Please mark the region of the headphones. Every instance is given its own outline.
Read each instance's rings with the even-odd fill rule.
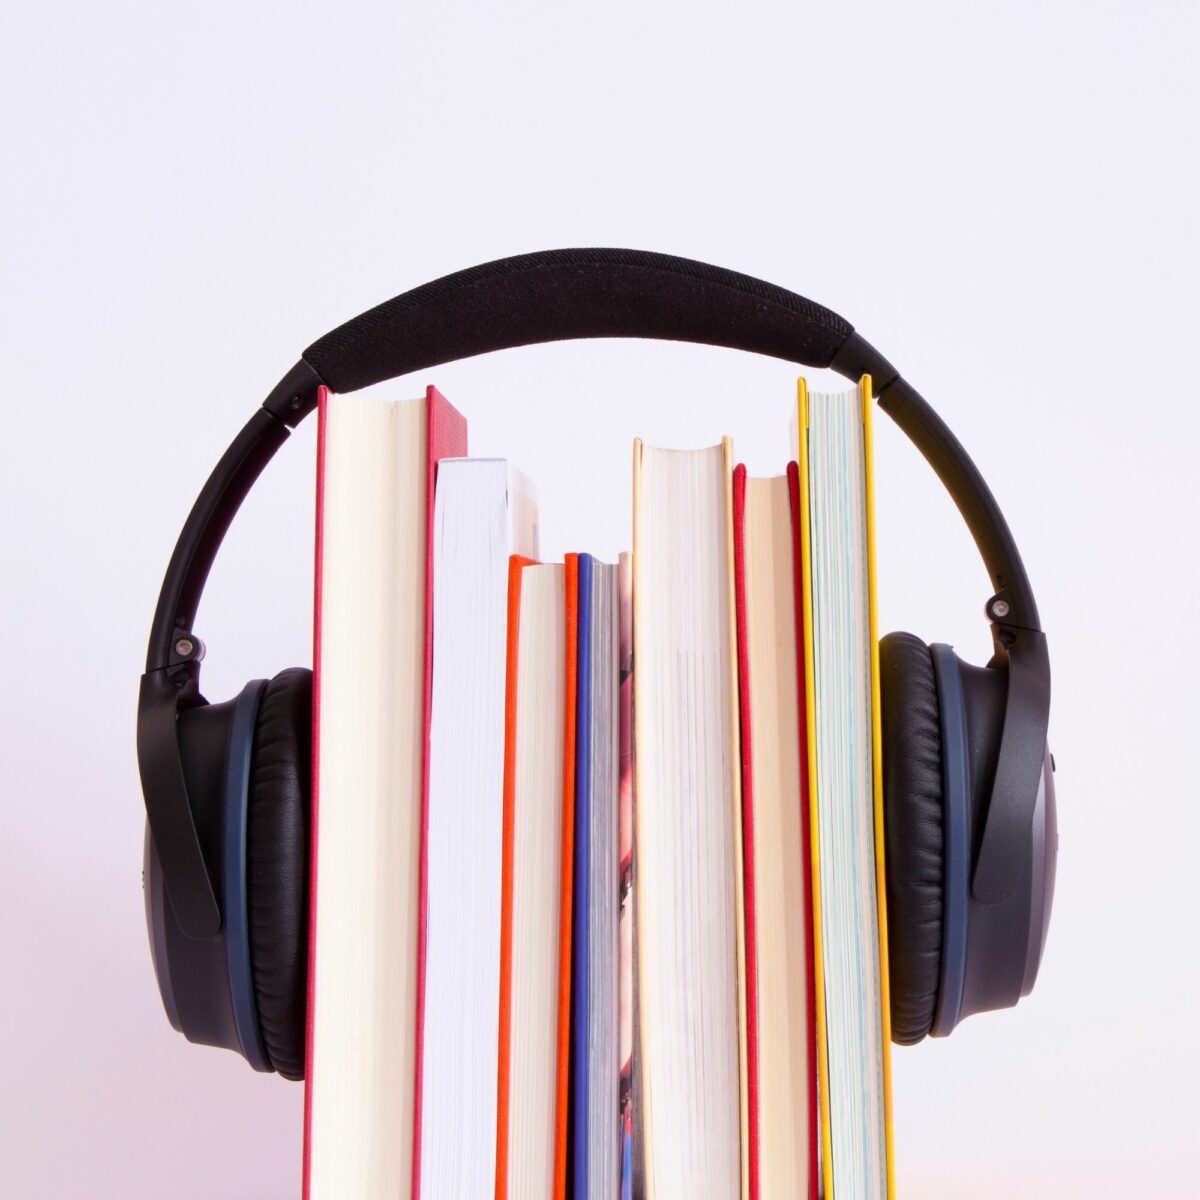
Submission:
[[[970,529],[995,589],[986,606],[995,652],[985,668],[962,662],[949,646],[894,632],[879,643],[891,1033],[901,1045],[948,1034],[967,1015],[1013,1005],[1033,987],[1042,955],[1054,888],[1058,836],[1052,762],[1046,743],[1050,690],[1049,656],[1029,580],[1004,517],[975,465],[933,409],[842,317],[796,294],[748,276],[686,259],[622,249],[565,249],[503,259],[446,276],[368,310],[313,343],[264,401],[220,459],[191,510],[170,560],[155,611],[138,705],[137,751],[147,814],[144,892],[154,970],[169,1020],[191,1041],[238,1050],[256,1069],[300,1080],[304,1072],[312,672],[296,668],[248,684],[235,699],[209,704],[198,690],[204,645],[193,632],[194,616],[215,554],[244,497],[291,430],[315,408],[320,386],[343,394],[404,374],[499,349],[566,339],[609,337],[654,338],[726,346],[873,381],[875,396],[937,473]]]

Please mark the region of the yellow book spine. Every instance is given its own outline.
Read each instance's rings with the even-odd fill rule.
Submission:
[[[885,848],[878,620],[877,616],[872,409],[872,381],[870,375],[863,375],[860,384],[863,423],[866,490],[865,498],[871,663],[873,772],[876,893],[879,935],[880,969],[880,999],[887,1191],[890,1198],[895,1195],[892,1102],[889,957],[887,932]]]
[[[806,381],[801,377],[798,381],[798,414],[797,419],[802,571],[804,654],[805,658],[806,735],[808,766],[810,825],[810,852],[814,918],[812,934],[813,938],[820,1115],[820,1136],[824,1200],[833,1200],[832,1156],[830,1127],[829,1084],[821,909],[821,880],[819,846],[819,809],[817,785],[815,709],[814,642],[811,581],[812,577],[809,490],[808,433],[808,398]]]

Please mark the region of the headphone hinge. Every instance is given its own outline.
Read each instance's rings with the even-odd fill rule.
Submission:
[[[289,428],[294,428],[310,413],[316,408],[318,400],[318,389],[325,384],[319,374],[302,358],[287,372],[263,402],[262,407],[265,411]]]
[[[188,793],[179,746],[178,717],[180,710],[205,703],[198,690],[199,662],[184,663],[187,674],[181,683],[172,678],[170,667],[149,671],[142,676],[138,700],[137,753],[147,816],[172,910],[182,931],[191,938],[212,938],[220,932],[222,919],[211,875],[202,850]]]

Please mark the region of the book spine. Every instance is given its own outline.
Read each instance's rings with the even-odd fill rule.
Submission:
[[[427,944],[428,814],[430,757],[429,752],[432,709],[433,655],[434,524],[437,467],[440,459],[465,456],[468,451],[467,425],[464,417],[431,384],[426,392],[425,569],[424,605],[423,726],[418,901],[417,974],[411,1198],[419,1200],[421,1155],[426,949]]]
[[[308,973],[306,985],[305,1080],[302,1164],[302,1198],[308,1200],[311,1193],[311,1154],[313,1079],[313,1019],[315,1011],[315,955],[319,794],[322,581],[324,539],[324,511],[328,389],[322,386],[318,390],[318,415],[315,505],[314,602],[313,659],[314,666],[311,752],[308,941]]]
[[[733,472],[733,524],[738,688],[741,738],[743,867],[744,875],[745,947],[746,1066],[748,1125],[748,1188],[750,1200],[759,1200],[759,1073],[756,906],[755,899],[754,816],[748,633],[746,599],[744,519],[745,508],[746,467],[739,464]]]
[[[805,961],[806,1025],[804,1032],[808,1059],[808,1122],[807,1137],[810,1166],[809,1200],[819,1200],[819,1106],[818,1093],[816,995],[813,933],[814,921],[811,857],[812,850],[807,739],[808,735],[804,624],[804,590],[799,466],[795,461],[788,463],[787,473],[793,541],[793,585],[795,609],[798,719],[801,752],[799,765],[804,905],[804,926],[807,931]]]
[[[812,904],[813,989],[816,1015],[816,1046],[819,1113],[819,1156],[823,1197],[834,1200],[830,1119],[830,1076],[828,1067],[821,896],[821,877],[819,857],[820,818],[820,797],[816,795],[815,764],[816,748],[815,705],[815,682],[813,668],[813,607],[811,602],[812,552],[808,439],[809,412],[806,380],[800,378],[797,387],[798,464],[794,509],[799,515],[798,525],[801,550],[800,587],[803,636],[804,720],[806,746],[803,793],[808,812],[809,856],[811,883],[808,893]]]
[[[618,1122],[620,1153],[621,1200],[634,1200],[634,1102],[636,1014],[635,999],[634,808],[633,713],[633,637],[632,566],[630,554],[622,554],[619,560],[618,636],[619,736],[619,975],[619,1061]]]
[[[576,1200],[586,1200],[589,1162],[589,984],[591,947],[588,932],[590,893],[591,783],[590,770],[591,713],[590,709],[591,605],[593,561],[589,554],[578,555],[578,638],[576,666],[575,786],[574,965],[571,1011],[572,1015],[573,1141],[573,1194]]]
[[[565,667],[563,757],[563,805],[560,888],[561,892],[559,959],[559,1010],[558,1015],[554,1182],[554,1200],[565,1200],[568,1158],[570,1033],[574,867],[575,807],[575,755],[576,749],[579,592],[579,563],[577,554],[566,554],[564,561],[565,625]],[[586,1010],[586,995],[582,1000]]]

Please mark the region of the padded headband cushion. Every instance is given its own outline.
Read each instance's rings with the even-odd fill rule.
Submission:
[[[267,686],[259,711],[252,754],[248,810],[247,859],[248,925],[252,976],[262,1038],[270,1063],[285,1079],[303,1079],[307,952],[306,903],[311,759],[312,673],[307,669],[291,668],[275,676]]]
[[[931,1030],[938,996],[942,938],[943,892],[943,832],[941,740],[938,697],[931,654],[925,643],[909,633],[890,633],[880,643],[881,708],[883,749],[887,899],[892,1038],[906,1046],[921,1041]]]
[[[333,391],[346,393],[399,375],[495,350],[571,338],[640,337],[704,343],[758,352],[815,367],[827,367],[854,330],[847,321],[817,303],[759,279],[703,263],[647,251],[611,248],[581,248],[545,251],[494,261],[446,276],[379,305],[325,335],[305,350],[303,358]]]

